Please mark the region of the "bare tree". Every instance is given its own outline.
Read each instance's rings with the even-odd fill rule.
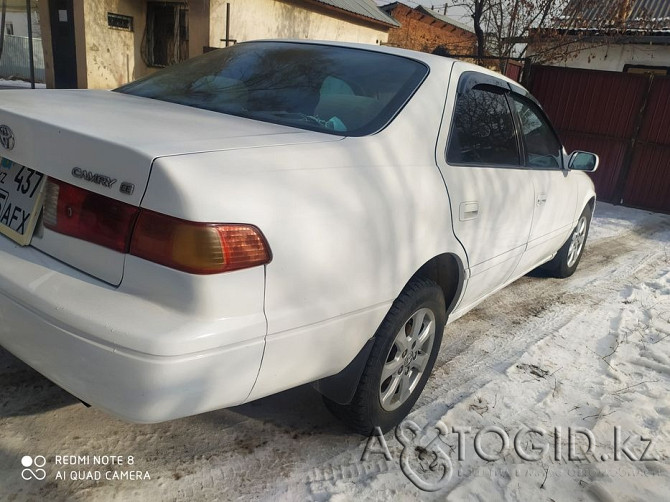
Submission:
[[[604,24],[611,35],[624,33],[633,0],[613,0],[607,4],[607,9],[603,9],[600,3],[593,0],[450,0],[449,7],[462,7],[468,11],[473,20],[477,44],[476,56],[481,59],[491,57],[504,59],[514,56],[523,56],[526,52],[527,43],[532,42],[541,46],[540,52],[534,54],[534,59],[542,60],[563,59],[584,48],[589,29],[588,22],[582,15],[590,9],[596,8],[604,18]]]

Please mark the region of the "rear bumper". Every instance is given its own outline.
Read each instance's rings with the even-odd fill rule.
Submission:
[[[239,316],[217,316],[213,319],[203,314],[190,315],[123,292],[76,271],[31,248],[21,248],[0,237],[0,345],[57,384],[80,399],[115,416],[134,422],[150,423],[163,421],[242,403],[250,393],[258,374],[264,348],[266,327],[262,307],[262,288],[260,311]],[[241,279],[247,281],[254,275],[263,275],[262,267],[260,273],[251,269]],[[127,326],[137,326],[140,338]]]

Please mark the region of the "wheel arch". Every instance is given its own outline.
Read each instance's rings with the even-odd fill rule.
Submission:
[[[448,315],[452,312],[458,303],[463,289],[465,273],[465,268],[458,256],[452,253],[443,253],[434,257],[420,267],[410,279],[407,284],[414,278],[424,278],[432,280],[439,285],[443,292]]]
[[[415,278],[429,279],[435,282],[443,291],[445,302],[447,319],[458,303],[463,287],[465,274],[463,265],[458,256],[452,253],[443,253],[434,257],[420,267],[409,279],[398,295],[402,293]],[[329,399],[339,404],[348,404],[352,399],[375,340],[374,335],[367,342],[351,363],[339,373],[316,381],[312,385],[316,390]]]
[[[592,215],[595,209],[596,200],[596,196],[594,195],[592,195],[587,202],[587,204],[591,209]]]
[[[593,215],[595,208],[597,196],[594,184],[590,177],[586,173],[576,172],[575,174],[581,175],[577,179],[578,201],[578,205],[575,209],[574,223],[576,223],[579,217],[585,208],[589,206]]]
[[[577,207],[574,220],[574,224],[576,225],[577,221],[584,210],[588,207],[591,213],[591,218],[593,215],[595,210],[596,202],[596,195],[592,190],[590,193],[586,193],[581,199],[581,204]]]

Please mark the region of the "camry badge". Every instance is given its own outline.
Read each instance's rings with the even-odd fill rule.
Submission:
[[[95,183],[107,188],[111,188],[118,180],[105,175],[95,173],[78,167],[74,167],[71,172],[72,176],[79,179],[86,180],[84,181]]]
[[[6,149],[11,151],[14,147],[15,143],[15,139],[13,131],[6,125],[0,125],[0,144]]]

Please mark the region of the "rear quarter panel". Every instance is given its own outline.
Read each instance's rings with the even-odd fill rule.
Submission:
[[[262,368],[251,398],[255,398],[336,373],[348,364],[374,332],[391,305],[411,276],[426,262],[443,252],[453,252],[463,260],[462,250],[452,234],[450,210],[444,183],[435,164],[434,151],[445,99],[448,74],[434,71],[397,119],[379,134],[327,143],[272,147],[157,158],[142,206],[189,220],[255,224],[266,235],[274,260],[266,266],[265,311],[269,328]]]

